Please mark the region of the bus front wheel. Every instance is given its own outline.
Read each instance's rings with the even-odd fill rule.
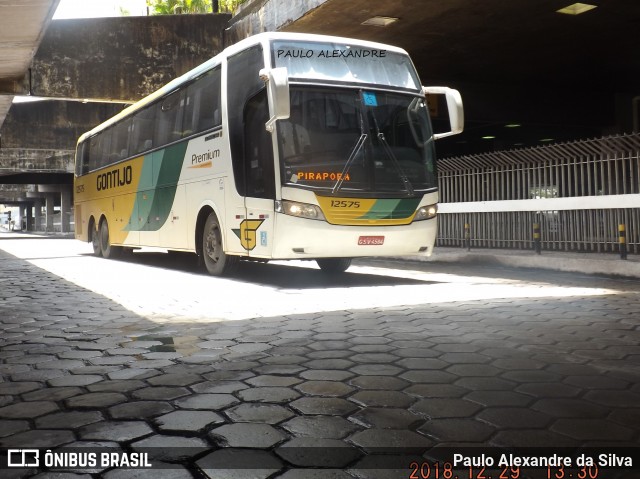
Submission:
[[[217,218],[214,213],[210,213],[207,219],[204,227],[202,243],[202,253],[205,266],[209,274],[216,276],[223,276],[231,273],[236,266],[239,260],[238,256],[228,255],[223,251],[222,240],[222,232]]]
[[[316,261],[321,270],[328,273],[341,273],[346,271],[350,267],[351,263],[351,258],[323,258],[319,259],[316,259]]]

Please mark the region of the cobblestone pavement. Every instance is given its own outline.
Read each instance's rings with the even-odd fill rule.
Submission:
[[[234,279],[217,279],[197,273],[188,257],[135,256],[127,261],[107,261],[88,256],[86,246],[75,241],[0,235],[0,446],[18,448],[86,447],[148,453],[157,469],[62,468],[56,473],[30,469],[0,471],[0,477],[209,478],[326,478],[411,477],[408,462],[398,470],[370,462],[380,453],[396,449],[420,455],[434,446],[569,447],[640,446],[640,287],[636,282],[572,274],[390,261],[361,261],[344,278],[332,279],[313,269],[279,265],[245,264]]]

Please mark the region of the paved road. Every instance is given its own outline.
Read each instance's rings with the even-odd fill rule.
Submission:
[[[433,445],[467,452],[468,446],[529,447],[591,447],[594,454],[615,447],[640,447],[640,285],[635,281],[575,274],[491,268],[486,266],[360,260],[344,277],[329,278],[309,263],[243,264],[235,278],[212,278],[200,273],[191,256],[138,253],[121,262],[92,258],[89,246],[75,241],[0,233],[0,447],[41,448],[69,447],[148,453],[155,470],[100,467],[84,468],[62,467],[63,474],[21,469],[0,471],[0,477],[93,477],[326,478],[411,477],[409,454],[418,454],[420,465],[435,463]],[[640,477],[640,471],[627,468],[597,479]],[[548,476],[523,468],[519,478]],[[461,468],[460,478],[469,476],[468,468]]]

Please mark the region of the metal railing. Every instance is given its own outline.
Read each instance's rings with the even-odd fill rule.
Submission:
[[[626,248],[629,253],[640,253],[640,134],[632,134],[525,149],[443,159],[439,163],[440,208],[438,245],[495,248],[534,249],[534,225],[540,225],[540,249],[594,252],[620,252],[619,226],[624,225],[626,232]]]

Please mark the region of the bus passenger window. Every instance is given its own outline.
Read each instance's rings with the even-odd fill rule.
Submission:
[[[76,175],[78,176],[86,174],[90,169],[89,160],[90,162],[89,149],[89,143],[85,141],[78,145],[76,155]]]
[[[221,90],[221,79],[220,66],[202,76],[188,87],[186,95],[186,106],[184,116],[184,136],[194,133],[201,132],[219,125],[220,121],[215,122],[214,113],[220,106]]]
[[[180,139],[182,136],[182,125],[184,106],[184,91],[177,91],[172,93],[160,102],[160,106],[156,113],[156,126],[154,136],[153,144],[159,146],[168,144]]]
[[[99,156],[93,160],[97,162],[96,163],[95,167],[102,167],[114,162],[118,161],[119,158],[114,158],[110,156],[111,152],[111,144],[112,146],[114,128],[112,127],[106,129],[98,134],[100,137],[101,146],[99,149]]]
[[[138,154],[152,149],[153,143],[154,124],[155,118],[155,113],[157,109],[157,104],[153,104],[136,113],[133,118],[132,138],[130,143],[131,147],[130,154]]]
[[[111,132],[111,128],[97,134],[90,139],[89,149],[90,149],[89,169],[92,170],[105,166],[108,162],[108,158],[110,146]]]
[[[122,122],[115,125],[112,129],[111,147],[110,148],[111,154],[110,154],[108,163],[121,160],[129,156],[129,135],[132,123],[131,118],[125,118]]]

